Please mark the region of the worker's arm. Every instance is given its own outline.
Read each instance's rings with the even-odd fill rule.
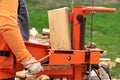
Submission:
[[[27,50],[22,39],[19,29],[17,21],[18,20],[17,16],[18,18],[17,14],[18,2],[18,0],[1,0],[0,5],[0,32],[4,38],[6,42],[13,52],[19,61],[24,62],[26,60],[31,57],[31,55]]]
[[[32,58],[31,54],[29,52],[26,48],[22,39],[22,36],[21,36],[17,21],[18,21],[17,8],[18,10],[18,0],[0,0],[0,32],[5,40],[9,47],[15,55],[18,61],[21,61],[19,62],[23,63],[24,66],[28,68],[32,71],[32,70],[36,72],[32,72],[34,73],[38,72],[36,70],[38,69],[39,72],[41,68],[41,65],[38,63],[32,65],[26,66],[24,65],[30,62],[32,62],[37,61],[33,58]]]

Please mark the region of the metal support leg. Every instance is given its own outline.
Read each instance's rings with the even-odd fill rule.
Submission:
[[[73,68],[74,69],[73,76],[74,74],[73,79],[74,80],[84,80],[84,69],[85,69],[84,65],[74,65]]]

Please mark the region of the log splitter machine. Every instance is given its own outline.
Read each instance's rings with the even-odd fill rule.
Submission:
[[[42,75],[44,74],[50,76],[51,78],[55,78],[59,77],[63,78],[66,77],[67,79],[68,80],[84,80],[88,79],[90,80],[91,71],[93,67],[93,65],[98,65],[100,61],[100,54],[104,51],[102,50],[98,50],[89,48],[85,48],[84,46],[85,36],[85,31],[86,15],[88,14],[92,14],[96,12],[115,12],[116,10],[117,9],[113,8],[97,7],[83,6],[74,6],[71,13],[69,13],[69,19],[72,25],[72,50],[55,50],[50,48],[52,47],[49,46],[38,44],[33,43],[29,42],[25,42],[25,44],[27,48],[38,61],[37,62],[45,63],[42,65],[44,66],[44,64],[47,65],[48,67],[43,69],[45,70],[41,72],[36,75]],[[53,69],[52,65],[53,66],[54,65],[58,66],[65,65],[68,64],[71,66],[69,68],[65,66],[61,66],[64,68],[62,69]],[[18,70],[23,69],[19,64],[16,70]],[[34,63],[30,63],[30,64],[34,64],[35,62]],[[47,60],[47,64],[46,62]]]

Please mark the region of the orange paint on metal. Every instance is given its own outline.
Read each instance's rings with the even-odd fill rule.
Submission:
[[[50,59],[49,62],[50,60],[50,65],[54,65],[67,64],[80,64],[85,63],[85,51],[73,50],[75,51],[59,51],[55,52],[57,51],[51,51],[53,52],[51,56],[50,55]]]
[[[115,8],[111,8],[99,7],[84,7],[82,10],[86,12],[115,12],[117,10]]]
[[[94,51],[96,52],[90,52],[90,61],[89,59],[90,62],[88,63],[93,64],[99,64],[100,60],[100,52]]]
[[[87,66],[86,64],[82,65],[76,65],[72,66],[75,68],[73,69],[74,71],[73,75],[74,73],[73,78],[73,80],[85,80],[85,75],[84,77],[85,73],[85,72],[87,69],[86,65]]]
[[[73,73],[73,70],[71,69],[66,69],[62,70],[58,69],[60,70],[50,69],[52,70],[45,70],[39,73],[39,75],[44,75],[44,74],[49,76],[52,77],[72,77]]]
[[[28,50],[29,50],[33,57],[34,57],[38,60],[48,55],[49,53],[48,54],[49,50],[47,49],[50,49],[50,46],[46,46],[44,45],[38,44],[27,42],[25,42],[25,44]]]

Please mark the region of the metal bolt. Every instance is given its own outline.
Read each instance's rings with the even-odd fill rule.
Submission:
[[[67,59],[69,62],[71,60],[71,56],[68,56]]]

